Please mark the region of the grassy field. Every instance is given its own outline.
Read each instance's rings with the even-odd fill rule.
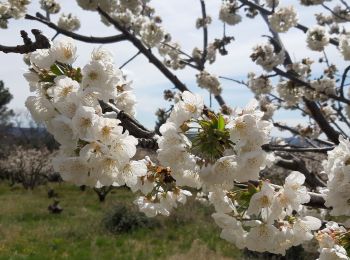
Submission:
[[[156,225],[151,228],[141,228],[132,232],[113,234],[106,229],[103,220],[113,209],[116,205],[124,204],[131,208],[135,195],[126,189],[118,189],[109,194],[103,204],[99,202],[95,193],[91,190],[81,191],[76,187],[65,184],[57,184],[39,187],[33,191],[27,191],[18,186],[12,187],[0,183],[0,259],[197,259],[241,259],[240,252],[231,245],[219,238],[220,230],[215,225],[210,217],[212,210],[195,202],[189,202],[188,206],[180,207],[171,217],[157,217],[155,221]],[[59,195],[60,204],[64,209],[61,214],[50,214],[47,208],[53,201],[47,197],[48,188],[53,188]]]

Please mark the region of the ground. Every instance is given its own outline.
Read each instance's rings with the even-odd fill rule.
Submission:
[[[220,230],[213,222],[210,216],[213,209],[195,202],[189,202],[188,207],[180,207],[172,216],[155,218],[157,225],[151,228],[141,228],[133,232],[113,234],[106,230],[103,220],[112,210],[116,204],[124,204],[131,208],[135,194],[124,188],[117,190],[108,195],[104,203],[99,202],[95,193],[90,189],[82,191],[77,187],[66,184],[50,184],[36,188],[32,191],[26,190],[19,186],[10,187],[5,183],[0,183],[0,259],[155,259],[241,259],[240,251],[225,241],[219,238]],[[48,188],[53,188],[59,195],[60,204],[64,209],[61,214],[50,214],[47,207],[54,201],[47,196]]]

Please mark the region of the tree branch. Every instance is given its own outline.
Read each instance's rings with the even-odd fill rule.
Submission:
[[[208,39],[208,31],[206,22],[207,18],[205,2],[204,0],[200,0],[201,8],[202,12],[203,30],[203,53],[201,61],[201,68],[203,71],[205,64],[207,55]]]
[[[125,62],[118,68],[121,69],[124,67],[138,56],[141,52],[139,50],[138,52]]]
[[[280,69],[276,67],[273,70],[279,75],[292,81],[296,83],[301,86],[303,86],[313,91],[316,91],[309,83],[302,80],[288,72],[283,71]],[[350,105],[350,100],[345,98],[344,96],[339,96],[331,94],[327,94],[323,92],[317,92],[324,95],[328,97],[346,104]]]
[[[185,84],[180,81],[177,76],[172,73],[151,51],[150,49],[146,48],[140,40],[136,36],[131,33],[118,22],[111,17],[104,11],[98,6],[98,12],[104,17],[112,24],[114,25],[116,29],[120,31],[126,39],[132,43],[144,56],[148,58],[149,62],[151,63],[162,72],[164,76],[170,80],[174,85],[174,86],[182,92],[189,91]],[[221,96],[215,96],[215,98],[221,107],[225,107],[225,102]]]
[[[350,69],[350,65],[346,67],[343,73],[340,87],[340,96],[343,97],[344,97],[344,88],[347,75]]]
[[[329,123],[320,110],[316,103],[309,100],[305,98],[303,98],[304,102],[306,106],[310,112],[313,118],[317,123],[321,129],[325,134],[328,138],[330,140],[335,144],[339,144],[339,133],[331,127]]]
[[[98,43],[105,44],[118,42],[126,40],[125,36],[123,35],[119,35],[104,37],[100,37],[86,36],[82,35],[69,31],[63,29],[59,27],[55,24],[51,22],[44,19],[27,14],[26,13],[25,18],[25,19],[37,21],[44,24],[53,29],[58,33],[61,34],[65,35],[79,41],[90,43]],[[37,16],[41,16],[38,13],[37,14]]]
[[[247,0],[239,0],[241,3],[259,11],[263,14],[266,15],[270,15],[274,12],[272,12],[259,5],[254,3]],[[303,25],[298,23],[295,27],[296,28],[304,32],[305,33],[307,32],[309,28]],[[339,46],[339,42],[336,40],[332,38],[330,40],[331,45]]]
[[[0,51],[4,52],[5,53],[17,53],[21,54],[30,53],[35,51],[38,49],[46,49],[50,48],[50,43],[48,39],[42,34],[40,30],[34,29],[31,30],[31,31],[35,38],[35,42],[31,42],[33,41],[28,37],[28,33],[23,30],[20,31],[20,33],[24,43],[23,45],[12,46],[8,46],[0,45]]]
[[[290,170],[294,171],[298,171],[304,174],[306,179],[305,180],[305,181],[308,185],[314,189],[317,187],[326,187],[326,184],[322,179],[321,180],[317,174],[308,170],[305,163],[302,159],[295,157],[297,156],[292,156],[292,159],[288,160],[287,159],[279,158],[276,164],[277,166]]]
[[[303,152],[308,152],[321,153],[325,153],[325,154],[329,151],[334,149],[334,146],[330,147],[319,147],[315,148],[305,147],[294,147],[290,146],[290,147],[274,145],[268,144],[266,144],[262,146],[263,150],[268,151],[278,151],[291,152],[289,153],[296,152],[300,153]]]
[[[139,122],[123,111],[114,106],[113,104],[102,101],[100,101],[100,103],[103,113],[110,112],[115,112],[116,114],[116,118],[120,120],[121,122],[121,126],[126,130],[132,135],[137,138],[142,138],[149,139],[153,137],[154,137],[155,133],[151,131],[146,128]]]

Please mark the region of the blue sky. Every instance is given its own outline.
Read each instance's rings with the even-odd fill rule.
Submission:
[[[268,33],[266,26],[260,18],[252,20],[244,17],[244,21],[235,27],[227,27],[227,34],[234,36],[236,40],[228,47],[229,55],[225,56],[218,56],[216,64],[208,66],[207,70],[214,74],[239,79],[244,79],[249,71],[261,72],[261,69],[251,62],[249,58],[252,47],[256,44],[267,39],[260,36]],[[154,114],[158,107],[166,107],[170,106],[162,98],[163,90],[173,88],[171,83],[140,54],[134,61],[125,67],[125,71],[133,83],[138,102],[137,109],[137,118],[144,124],[150,128],[154,126],[155,118]],[[201,13],[199,0],[154,0],[150,2],[155,8],[157,13],[162,17],[164,28],[171,33],[173,40],[179,42],[185,52],[191,53],[193,48],[202,46],[202,31],[195,29],[195,22]],[[10,90],[14,98],[9,106],[17,111],[25,110],[24,101],[30,95],[29,88],[22,75],[26,68],[21,56],[16,54],[6,54],[0,53],[0,78]],[[77,32],[84,35],[105,36],[117,34],[114,28],[105,26],[100,20],[96,13],[82,10],[76,5],[75,1],[67,0],[60,1],[64,13],[71,12],[81,18],[82,28]],[[50,37],[54,35],[54,31],[36,22],[23,20],[10,21],[9,29],[0,31],[0,44],[7,45],[17,45],[20,41],[19,32],[22,28],[28,31],[34,28],[42,30],[46,36]],[[302,32],[296,29],[291,29],[288,33],[281,35],[286,46],[295,61],[307,56],[313,58],[317,61],[318,53],[312,52],[306,49],[305,36]],[[230,81],[222,80],[223,95],[227,103],[231,106],[245,106],[253,96],[246,88]],[[222,24],[217,19],[220,0],[207,0],[207,13],[213,17],[213,22],[209,29],[209,36],[210,42],[222,36]],[[121,65],[138,51],[133,46],[126,42],[105,45],[114,55],[116,64]],[[197,88],[194,77],[197,72],[190,68],[175,72],[180,79],[193,91],[201,93],[208,99],[208,93]],[[83,66],[88,61],[92,49],[98,45],[77,42],[78,50],[78,57],[75,66]],[[299,13],[300,23],[310,26],[315,23],[313,12],[321,10],[314,7],[301,7],[297,5]],[[340,64],[341,69],[346,65],[334,46],[327,47],[327,53],[333,63]],[[300,120],[301,116],[295,113],[283,111],[277,114],[277,119],[284,119],[293,125]],[[33,15],[39,10],[38,1],[34,1],[27,12]],[[289,5],[299,2],[295,0],[285,1],[281,4]],[[316,64],[314,68],[316,73],[322,69]],[[53,15],[52,20],[57,22],[58,16]]]

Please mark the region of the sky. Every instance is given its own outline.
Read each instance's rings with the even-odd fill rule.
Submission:
[[[206,68],[212,74],[238,79],[245,79],[248,72],[253,71],[260,74],[261,69],[250,60],[251,49],[257,44],[267,40],[262,36],[270,34],[261,18],[251,19],[244,17],[243,22],[233,27],[227,26],[226,34],[236,39],[227,49],[230,55],[224,56],[217,56],[217,61]],[[147,127],[153,128],[156,118],[154,114],[159,107],[167,108],[170,104],[162,99],[164,89],[172,89],[174,85],[140,54],[136,59],[127,65],[123,70],[133,82],[134,90],[138,101],[136,118]],[[152,0],[151,4],[162,18],[165,30],[171,34],[173,41],[179,42],[184,52],[191,53],[194,47],[202,47],[203,36],[202,31],[195,28],[196,19],[201,15],[199,0]],[[26,111],[24,104],[26,99],[30,95],[29,87],[22,75],[27,68],[19,54],[4,54],[0,52],[0,78],[10,90],[14,97],[9,106],[16,111]],[[79,8],[74,0],[60,0],[63,13],[72,13],[80,18],[82,26],[77,33],[89,36],[107,36],[119,34],[113,27],[108,27],[101,23],[99,17],[95,12],[85,11]],[[0,45],[18,45],[21,40],[19,33],[20,30],[40,29],[47,37],[52,37],[56,32],[37,22],[23,19],[19,20],[11,20],[7,30],[0,29]],[[285,34],[281,34],[281,38],[295,62],[309,56],[317,61],[319,54],[306,49],[305,35],[297,29],[292,29]],[[222,94],[227,104],[233,107],[243,107],[254,97],[245,87],[231,81],[221,80],[223,90]],[[209,42],[222,36],[222,24],[218,19],[218,12],[221,0],[206,0],[207,12],[213,19],[213,23],[209,27]],[[121,42],[103,46],[114,54],[115,63],[119,66],[135,54],[137,50],[129,42]],[[209,94],[196,86],[196,77],[197,71],[188,68],[174,73],[188,86],[191,91],[202,94],[208,104]],[[78,56],[74,66],[83,66],[88,62],[92,49],[101,45],[77,42]],[[302,7],[296,5],[298,11],[300,23],[308,26],[315,25],[314,13],[321,10],[317,7]],[[284,120],[293,125],[305,121],[301,116],[294,112],[282,111],[275,116],[277,120]],[[341,69],[345,65],[339,53],[334,46],[328,46],[326,51],[332,63],[339,64]],[[34,15],[40,8],[37,0],[33,0],[27,13]],[[283,0],[282,5],[298,4],[298,0]],[[321,68],[317,63],[313,68],[315,74],[321,72]],[[52,21],[56,22],[59,16],[52,14]],[[218,108],[214,100],[212,108]]]

